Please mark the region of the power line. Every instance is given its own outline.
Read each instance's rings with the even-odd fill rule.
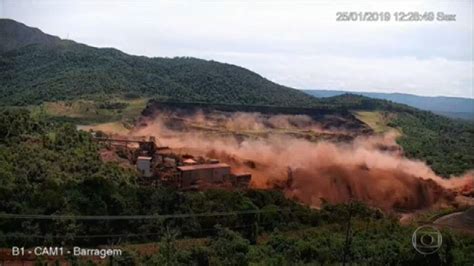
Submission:
[[[70,237],[74,239],[97,238],[103,238],[124,237],[129,238],[138,237],[155,236],[159,236],[165,234],[162,232],[160,233],[140,233],[118,234],[106,234],[84,235],[71,235]],[[64,235],[48,235],[50,236],[42,235],[20,234],[10,233],[12,234],[0,234],[0,238],[33,238],[44,239],[55,238],[55,239],[68,238]],[[181,234],[203,232],[216,231],[216,228],[209,228],[205,229],[199,229],[193,230],[179,231]],[[246,224],[248,225],[236,226],[223,226],[224,228],[233,229],[238,229],[249,228],[254,225]],[[265,226],[270,224],[267,223],[265,224],[257,224],[260,226]]]
[[[100,216],[82,215],[51,215],[29,214],[16,214],[4,213],[0,214],[0,219],[24,219],[47,220],[62,220],[60,219],[69,220],[150,220],[157,219],[180,218],[205,217],[220,216],[229,216],[236,215],[255,214],[266,213],[279,212],[292,211],[289,209],[273,209],[271,210],[249,210],[245,211],[223,212],[197,213],[180,214],[154,215],[121,215],[117,216],[105,215]]]

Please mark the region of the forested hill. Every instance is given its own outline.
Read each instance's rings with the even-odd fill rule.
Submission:
[[[316,100],[300,91],[276,84],[248,70],[238,66],[193,58],[151,58],[129,55],[115,49],[100,49],[47,35],[38,30],[10,20],[0,20],[0,47],[4,53],[0,54],[0,105],[18,105],[35,104],[45,101],[70,99],[92,95],[109,95],[141,96],[189,101],[241,104],[295,106],[312,104]]]
[[[474,99],[468,98],[452,97],[436,96],[438,97],[420,96],[411,94],[399,93],[389,93],[367,92],[349,92],[351,93],[377,99],[388,100],[397,103],[404,104],[423,110],[432,111],[432,112],[454,118],[461,118],[470,120],[474,120]],[[346,91],[334,90],[303,90],[307,93],[318,98],[325,98],[350,93]]]
[[[374,99],[359,95],[349,94],[335,96],[326,98],[322,101],[328,105],[338,106],[336,108],[345,108],[351,110],[364,110],[364,113],[371,114],[367,119],[385,126],[398,129],[403,135],[396,140],[403,147],[405,155],[409,157],[424,160],[438,174],[447,177],[451,175],[458,175],[462,174],[466,171],[474,169],[474,124],[466,121],[452,119],[442,116],[434,114],[428,111],[424,111],[405,105],[398,104],[385,100]]]
[[[32,44],[37,44],[39,43],[43,45],[50,46],[58,43],[60,40],[58,37],[46,34],[36,28],[27,27],[23,24],[10,19],[0,19],[0,53],[16,49]]]
[[[445,119],[429,112],[422,112],[414,108],[387,101],[352,95],[341,95],[333,98],[319,99],[300,91],[274,83],[249,70],[233,65],[193,58],[151,58],[129,55],[115,49],[107,48],[95,48],[68,40],[63,40],[11,20],[0,19],[0,106],[23,105],[31,105],[60,100],[125,98],[144,97],[179,102],[192,102],[243,105],[264,105],[269,106],[319,108],[337,110],[363,110],[375,113],[382,113],[383,123],[401,130],[404,136],[398,140],[408,156],[427,161],[437,173],[447,176],[461,173],[474,167],[474,125]]]

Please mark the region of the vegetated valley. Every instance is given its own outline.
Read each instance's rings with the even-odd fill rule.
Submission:
[[[443,229],[443,246],[440,252],[425,257],[412,248],[410,238],[417,225],[433,223],[441,215],[468,209],[473,202],[474,125],[468,122],[453,120],[400,104],[348,94],[323,99],[315,98],[297,90],[276,84],[241,67],[193,58],[150,58],[128,55],[117,50],[96,48],[51,36],[17,22],[1,19],[0,24],[0,220],[0,243],[2,247],[64,244],[85,246],[114,245],[125,249],[125,255],[113,259],[119,265],[159,264],[238,265],[335,264],[345,262],[364,264],[399,264],[422,263],[462,265],[473,261],[474,240],[472,233],[447,227]],[[173,179],[180,175],[178,168],[192,160],[191,164],[206,164],[215,159],[230,166],[232,176],[239,177],[237,172],[251,174],[245,187],[221,183],[213,187],[197,182],[185,187]],[[147,178],[135,166],[142,148],[144,138],[155,137],[157,146],[167,146],[166,152],[152,150],[153,173]],[[156,216],[152,219],[124,219],[94,220],[66,218],[60,216],[80,217],[84,216]],[[116,146],[111,139],[136,141],[141,147]],[[6,214],[33,215],[28,219],[15,218]],[[38,215],[58,215],[51,219],[34,219]],[[96,258],[83,258],[95,264],[106,263]],[[53,262],[55,258],[38,258],[39,262]],[[8,258],[7,250],[1,250],[0,257]],[[58,260],[75,260],[65,257]]]

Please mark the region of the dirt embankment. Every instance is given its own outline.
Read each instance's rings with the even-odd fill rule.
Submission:
[[[252,173],[252,186],[258,188],[278,187],[285,191],[286,195],[313,206],[318,206],[325,201],[336,203],[359,200],[374,206],[389,210],[414,210],[455,202],[455,188],[473,188],[474,174],[470,172],[461,177],[453,177],[449,180],[439,177],[424,162],[405,158],[402,149],[396,144],[397,132],[376,135],[364,124],[346,112],[333,112],[293,108],[286,112],[277,108],[261,107],[250,107],[246,112],[236,111],[234,106],[215,107],[151,105],[145,111],[140,123],[132,134],[156,136],[162,143],[173,148],[200,153],[220,159],[238,170]]]

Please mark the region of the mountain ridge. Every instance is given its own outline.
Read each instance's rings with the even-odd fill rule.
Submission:
[[[348,93],[360,95],[376,99],[388,100],[396,103],[408,105],[422,110],[431,111],[438,114],[453,118],[458,118],[474,120],[474,99],[469,98],[442,96],[423,96],[405,93],[400,93],[366,92],[358,91],[356,92],[340,90],[302,90],[305,92],[313,96],[320,98],[325,98],[332,97]]]
[[[209,101],[229,103],[293,106],[302,104],[309,105],[317,101],[312,97],[298,90],[277,84],[247,69],[234,65],[186,57],[165,58],[137,56],[129,55],[113,48],[97,48],[67,40],[62,40],[56,37],[37,37],[23,41],[11,41],[14,37],[43,33],[20,23],[12,27],[10,19],[7,24],[3,21],[0,25],[8,25],[20,33],[7,34],[8,39],[0,34],[0,47],[10,47],[0,55],[0,105],[22,105],[35,104],[50,100],[67,100],[92,94],[113,95],[136,94],[140,96],[170,99],[175,98],[192,101]],[[1,30],[0,33],[13,31],[11,30]]]
[[[24,24],[11,19],[0,19],[0,53],[3,53],[33,44],[54,45],[58,43],[61,39],[59,37],[47,34],[43,32],[37,28],[29,27]]]
[[[400,130],[402,136],[396,141],[402,146],[407,157],[422,159],[432,166],[435,172],[447,177],[459,174],[474,167],[474,125],[463,121],[456,121],[402,104],[351,94],[345,94],[324,99],[319,99],[302,91],[277,84],[247,69],[233,65],[187,57],[175,58],[153,58],[129,55],[112,48],[97,48],[67,40],[52,41],[46,37],[8,43],[17,44],[17,48],[0,54],[0,106],[25,106],[38,105],[45,102],[72,101],[83,99],[106,101],[116,98],[145,98],[161,101],[171,101],[213,104],[230,104],[236,106],[272,106],[313,108],[328,111],[334,114],[341,110],[352,111],[364,110],[380,114],[380,117],[390,117],[387,126]],[[32,31],[28,29],[23,33],[11,36],[22,36]],[[6,40],[0,36],[0,42]],[[19,24],[21,29],[26,26]]]

